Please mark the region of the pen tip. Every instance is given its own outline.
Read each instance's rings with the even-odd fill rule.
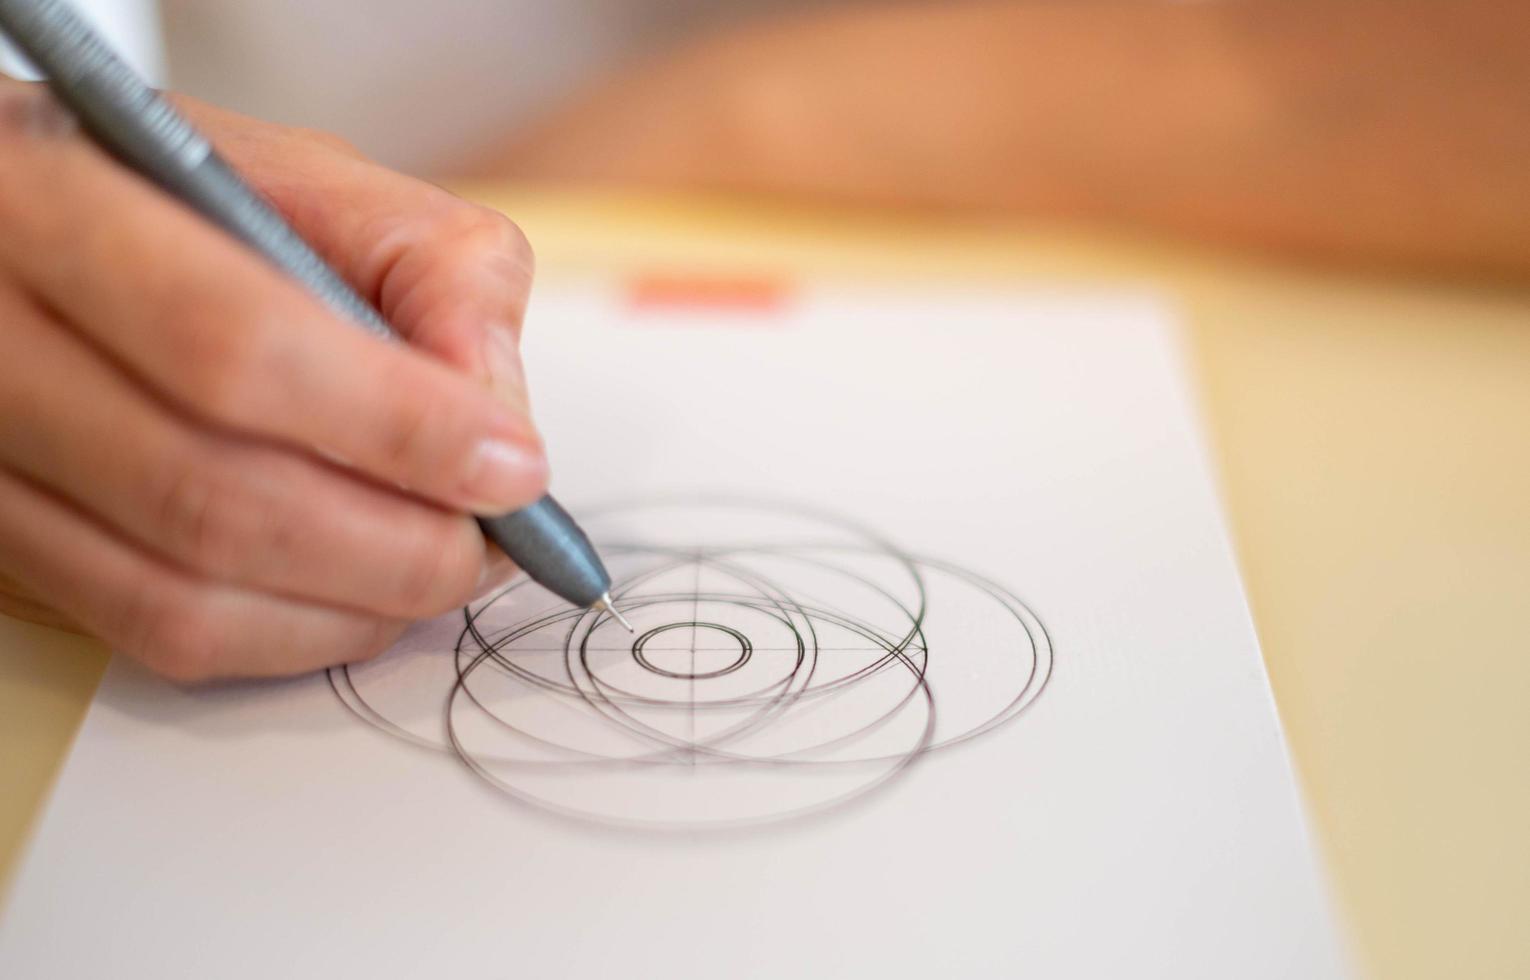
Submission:
[[[635,628],[626,620],[615,606],[609,593],[603,594],[598,604],[605,609],[613,618],[630,632],[635,633]]]

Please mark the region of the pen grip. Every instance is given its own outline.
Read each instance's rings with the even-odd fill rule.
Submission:
[[[216,153],[210,152],[201,163],[185,171],[169,174],[161,183],[174,195],[274,264],[336,313],[383,339],[400,339],[376,309],[347,283],[293,228]]]
[[[94,140],[132,171],[138,173],[239,240],[298,282],[336,313],[383,339],[399,339],[382,316],[313,250],[270,203],[244,181],[213,149],[211,143],[158,92],[143,82],[67,3],[56,0],[0,0],[0,28],[46,76],[49,84]],[[611,583],[583,532],[551,496],[546,496],[519,512],[478,521],[487,535],[531,576],[559,595],[581,605],[590,605]]]
[[[501,548],[529,577],[576,606],[593,606],[611,589],[612,581],[592,544],[579,526],[551,495],[544,495],[539,501],[517,511],[496,517],[479,517],[478,522],[485,536]]]

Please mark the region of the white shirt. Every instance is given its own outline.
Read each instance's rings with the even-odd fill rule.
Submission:
[[[426,173],[536,117],[599,76],[692,33],[752,14],[806,5],[814,0],[157,0],[74,0],[130,62],[154,82],[257,117],[336,132],[385,164]]]
[[[532,119],[603,74],[692,33],[748,14],[799,5],[812,0],[160,0],[168,43],[171,87],[258,117],[334,131],[388,165],[428,173]]]
[[[164,53],[154,0],[74,0],[73,5],[103,36],[132,67],[154,84],[163,84],[165,73]],[[0,72],[23,78],[37,78],[35,70],[11,47],[0,36]]]

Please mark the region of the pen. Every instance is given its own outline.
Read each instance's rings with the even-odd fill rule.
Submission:
[[[230,233],[307,288],[334,311],[381,338],[399,339],[380,314],[316,253],[279,214],[214,151],[209,141],[128,67],[67,3],[57,0],[0,0],[0,28],[43,73],[54,95],[77,116],[84,131],[115,158]],[[478,517],[480,527],[530,578],[576,606],[604,609],[631,632],[632,628],[611,603],[611,578],[585,533],[553,497],[546,495],[526,508],[496,517]]]

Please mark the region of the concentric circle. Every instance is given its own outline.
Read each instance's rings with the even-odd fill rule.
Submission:
[[[687,622],[662,625],[648,630],[633,641],[631,652],[635,661],[652,673],[675,679],[697,681],[725,676],[745,666],[752,655],[752,645],[746,635],[732,628],[718,623]],[[715,649],[697,645],[698,634],[713,631],[731,639],[736,645],[736,655],[722,666],[711,669],[697,669],[697,655],[701,654],[703,660],[712,660]],[[650,657],[649,641],[667,634],[676,633],[686,629],[692,634],[689,648],[667,648],[661,651],[667,659],[678,660],[683,657],[689,660],[688,666],[663,667]]]
[[[396,737],[453,754],[477,776],[514,799],[552,812],[608,823],[665,828],[732,826],[804,816],[860,799],[904,773],[915,760],[984,735],[1012,721],[1043,691],[1052,670],[1052,644],[1036,615],[1008,589],[954,565],[913,556],[849,522],[807,512],[752,503],[683,501],[612,509],[587,522],[614,574],[613,598],[638,631],[631,636],[604,611],[570,609],[524,580],[466,609],[458,627],[429,623],[379,662],[329,672],[334,689],[351,712]],[[420,673],[435,677],[446,711],[420,701]]]

